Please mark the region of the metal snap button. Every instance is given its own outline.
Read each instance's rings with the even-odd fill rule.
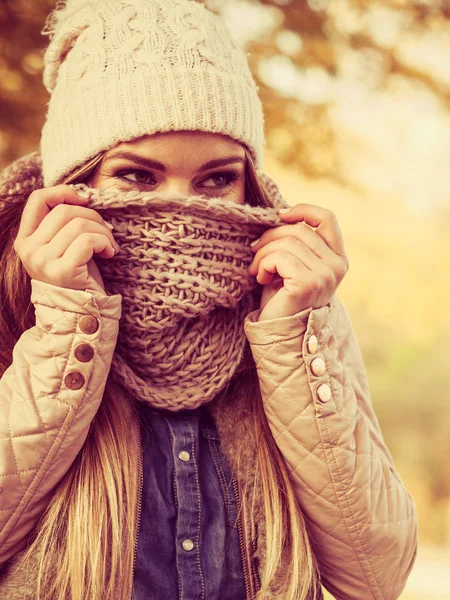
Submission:
[[[187,462],[190,460],[190,456],[189,452],[185,451],[181,451],[178,455],[179,459],[183,461],[183,462]]]
[[[194,548],[194,544],[192,540],[188,539],[187,539],[182,542],[182,546],[184,550],[189,552],[190,551]]]

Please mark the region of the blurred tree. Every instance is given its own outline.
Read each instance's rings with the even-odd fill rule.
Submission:
[[[0,5],[0,167],[8,164],[18,157],[36,149],[44,119],[48,95],[42,83],[43,50],[49,40],[40,34],[46,17],[55,4],[52,0],[1,0]]]
[[[438,68],[433,71],[427,62],[421,63],[411,56],[408,45],[412,38],[416,46],[429,41],[431,36],[439,49],[439,40],[447,39],[447,53],[450,36],[450,2],[446,0],[254,0],[250,3],[262,5],[274,15],[274,26],[249,44],[253,71],[258,77],[265,106],[269,147],[285,163],[294,165],[310,176],[330,175],[345,182],[334,144],[336,133],[329,111],[336,97],[336,82],[346,77],[349,70],[355,71],[361,85],[374,92],[402,82],[424,87],[448,107],[450,106],[450,77],[447,69],[445,77]],[[228,3],[219,1],[215,4],[223,11]],[[289,77],[292,85],[285,85]],[[282,130],[284,139],[277,133]]]
[[[253,71],[259,83],[266,114],[266,127],[269,149],[286,164],[291,164],[310,176],[329,175],[346,182],[334,145],[336,131],[329,114],[335,95],[334,83],[344,76],[349,64],[357,65],[361,79],[372,89],[383,88],[399,78],[425,87],[449,107],[450,103],[450,81],[438,69],[412,61],[407,48],[409,37],[426,42],[430,35],[450,38],[450,2],[446,0],[238,0],[207,0],[211,9],[225,13],[232,7],[259,8],[261,13],[252,13],[255,20],[271,24],[248,43]],[[0,6],[0,167],[37,147],[49,97],[42,84],[42,57],[49,38],[39,35],[47,16],[55,4],[54,0],[2,0]],[[249,24],[249,28],[258,32],[258,23]],[[230,20],[232,30],[238,24]]]

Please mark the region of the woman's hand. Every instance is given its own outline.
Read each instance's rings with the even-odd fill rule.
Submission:
[[[328,210],[315,205],[300,203],[279,215],[287,224],[266,231],[252,247],[256,254],[249,270],[250,274],[256,276],[258,283],[264,285],[259,321],[291,316],[309,307],[316,308],[326,305],[349,269],[349,261],[346,255],[341,231],[335,214]]]
[[[103,258],[112,258],[116,250],[114,237],[103,219],[97,211],[86,207],[87,199],[81,197],[68,185],[60,185],[36,190],[31,193],[25,206],[22,214],[18,233],[14,243],[14,248],[26,270],[31,278],[62,287],[82,290],[89,288],[105,293],[103,280],[93,257],[94,253]]]

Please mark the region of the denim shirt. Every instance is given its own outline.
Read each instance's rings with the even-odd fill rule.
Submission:
[[[155,409],[145,404],[139,408],[143,416],[141,425],[143,456],[143,480],[142,503],[134,581],[135,600],[245,600],[245,583],[236,522],[237,516],[236,502],[228,466],[220,448],[220,440],[214,423],[204,407],[176,412]]]

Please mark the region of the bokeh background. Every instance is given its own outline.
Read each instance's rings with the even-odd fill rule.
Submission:
[[[337,291],[349,313],[365,360],[372,398],[385,438],[401,476],[417,502],[420,526],[420,552],[401,600],[450,600],[450,283],[450,2],[442,0],[210,0],[209,7],[223,15],[234,33],[248,49],[252,70],[258,82],[265,107],[267,144],[264,170],[276,180],[289,203],[306,202],[332,209],[340,221],[351,269]],[[0,169],[26,153],[37,150],[49,96],[42,84],[43,51],[49,39],[40,34],[55,0],[0,0]]]

